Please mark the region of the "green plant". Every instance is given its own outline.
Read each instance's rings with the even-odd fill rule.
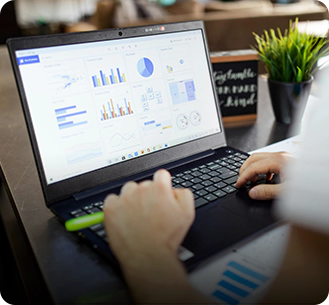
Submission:
[[[298,30],[298,19],[296,17],[294,27],[291,19],[289,23],[289,29],[286,29],[283,35],[279,28],[276,33],[272,28],[268,31],[265,30],[262,36],[253,33],[257,44],[253,48],[258,54],[260,59],[264,64],[270,79],[278,81],[289,82],[301,82],[309,79],[314,73],[318,69],[317,64],[318,59],[329,54],[329,47],[326,46],[327,40]]]

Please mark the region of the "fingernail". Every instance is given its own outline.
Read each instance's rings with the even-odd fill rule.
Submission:
[[[251,188],[250,192],[249,190],[249,196],[254,199],[257,199],[258,197],[258,190],[254,188]]]

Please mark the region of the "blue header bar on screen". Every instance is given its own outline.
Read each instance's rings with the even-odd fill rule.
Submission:
[[[38,63],[40,62],[39,56],[37,55],[32,55],[30,56],[18,57],[17,60],[18,65],[22,65]]]

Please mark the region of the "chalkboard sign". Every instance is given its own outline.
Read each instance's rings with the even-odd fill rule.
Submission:
[[[252,123],[256,120],[257,113],[258,83],[258,56],[256,52],[251,50],[238,50],[240,51],[210,53],[213,70],[213,75],[223,118],[224,125],[244,125]]]

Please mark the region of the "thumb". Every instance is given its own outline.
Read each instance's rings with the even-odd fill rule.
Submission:
[[[282,190],[282,186],[279,184],[274,185],[270,185],[262,184],[263,185],[258,185],[251,188],[249,192],[249,196],[253,199],[262,200],[267,200],[276,198],[281,191]]]

